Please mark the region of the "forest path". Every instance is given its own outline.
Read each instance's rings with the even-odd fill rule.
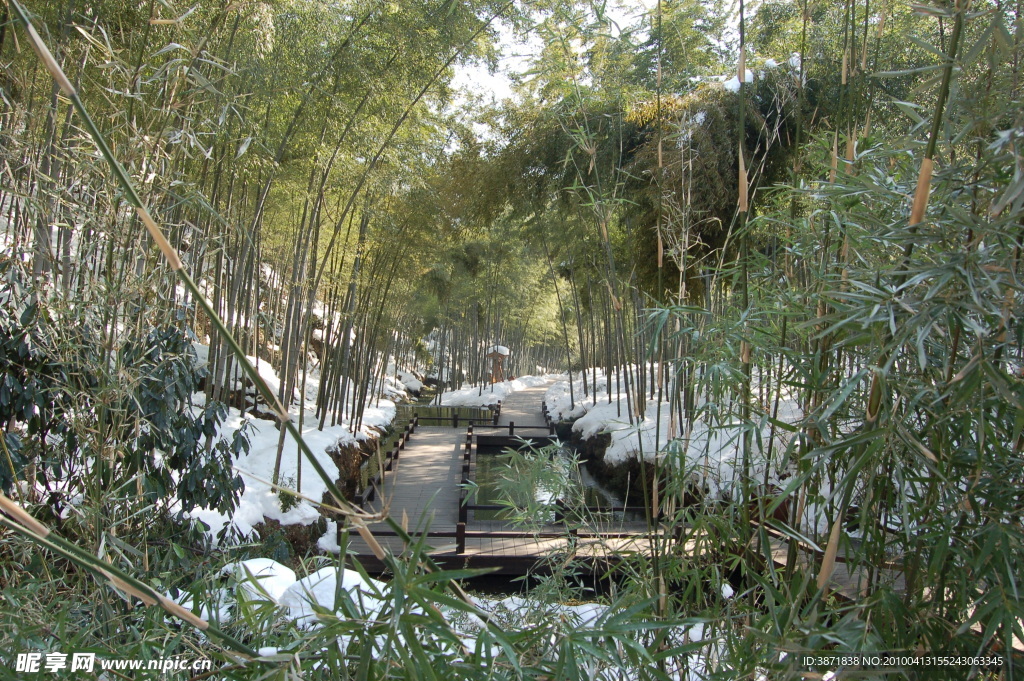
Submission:
[[[409,530],[437,532],[454,532],[458,516],[459,491],[464,453],[465,431],[457,428],[434,426],[418,426],[391,470],[384,475],[377,496],[369,505],[374,512],[382,512],[386,507],[390,516],[404,523]],[[499,425],[508,425],[511,421],[523,425],[543,425],[542,400],[547,389],[546,385],[513,392],[503,401]]]
[[[510,422],[520,426],[544,426],[545,422],[542,410],[543,398],[550,385],[550,381],[541,386],[524,389],[510,394],[502,404],[498,424],[507,426]]]
[[[418,426],[390,471],[386,472],[374,500],[367,504],[368,509],[378,513],[387,510],[389,515],[406,525],[408,530],[422,530],[421,524],[428,523],[430,531],[454,531],[457,516],[458,488],[461,473],[462,455],[461,441],[464,437],[463,430],[436,426]]]

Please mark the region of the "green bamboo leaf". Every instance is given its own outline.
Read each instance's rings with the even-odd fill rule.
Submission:
[[[882,79],[892,78],[929,73],[942,70],[946,67],[942,64],[936,64],[925,66],[898,70],[877,72],[873,74],[874,77]]]
[[[189,50],[181,44],[172,42],[163,48],[156,52],[153,56],[159,56],[173,51],[180,50],[190,53],[190,50]]]
[[[769,516],[766,510],[767,522],[768,526],[776,530],[791,539],[809,547],[814,551],[820,553],[824,551],[820,546],[809,537],[804,534],[799,532],[784,522]]]
[[[819,423],[827,421],[838,408],[845,404],[849,396],[860,383],[865,376],[872,372],[868,369],[862,369],[848,379],[839,391],[833,394],[828,406],[821,415],[816,417]]]

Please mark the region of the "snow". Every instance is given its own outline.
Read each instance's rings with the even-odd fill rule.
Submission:
[[[454,607],[442,600],[409,606],[403,590],[393,592],[390,585],[337,565],[327,565],[299,579],[288,567],[269,559],[252,559],[226,565],[221,572],[236,579],[234,584],[203,593],[200,599],[186,592],[174,600],[207,619],[212,615],[221,623],[249,621],[239,617],[246,606],[262,602],[277,605],[275,620],[268,625],[276,628],[281,621],[290,621],[302,629],[316,629],[322,620],[353,617],[367,627],[377,620],[386,621],[403,611],[414,616],[424,616],[424,607],[434,608],[450,625],[453,636],[433,641],[449,648],[449,655],[460,656],[477,648],[477,636],[486,626],[482,616],[505,630],[525,630],[544,626],[551,635],[537,642],[557,655],[561,637],[571,632],[601,630],[610,619],[621,613],[619,607],[596,602],[559,602],[528,594],[495,598],[484,596],[472,597],[476,612]],[[706,636],[704,623],[687,622],[671,627],[666,633],[673,645],[704,642],[701,648],[687,654],[682,666],[675,668],[673,678],[686,679],[704,678],[703,672],[721,652],[721,640]],[[392,636],[384,635],[375,637],[371,654],[378,658],[388,646],[404,645],[403,631]],[[274,657],[288,650],[268,643],[257,646],[260,657]],[[507,652],[495,645],[483,653],[484,659],[502,658]],[[333,639],[343,651],[352,637],[344,634]],[[607,678],[595,668],[596,678]],[[724,596],[728,585],[722,586]]]
[[[242,476],[245,488],[235,512],[230,518],[212,509],[195,509],[188,514],[208,525],[208,535],[215,538],[228,524],[240,537],[252,537],[255,526],[268,519],[275,520],[284,525],[309,525],[320,518],[320,513],[310,501],[301,499],[287,511],[281,509],[281,494],[270,485],[274,471],[280,434],[275,422],[243,416],[235,409],[231,409],[220,430],[219,437],[229,437],[232,433],[247,424],[250,450],[235,461],[235,468]],[[328,449],[352,445],[375,437],[394,420],[396,409],[393,402],[381,398],[377,404],[364,409],[361,428],[354,433],[346,421],[319,431],[314,412],[307,410],[301,433],[311,451],[332,480],[340,478],[338,468],[328,453]],[[302,467],[301,496],[320,501],[327,490],[326,485],[302,456],[294,439],[286,434],[282,452],[279,479],[281,486],[294,489],[299,478],[299,468]],[[297,408],[292,408],[293,421],[298,422]]]
[[[265,558],[255,558],[229,564],[222,569],[222,573],[232,576],[238,581],[238,589],[244,592],[249,600],[270,600],[278,604],[283,594],[297,581],[293,570],[273,560]]]
[[[423,389],[424,385],[421,379],[412,373],[398,368],[397,373],[398,379],[404,384],[407,390],[417,393]]]
[[[488,347],[486,351],[486,355],[497,354],[504,356],[511,356],[511,350],[505,346],[501,345],[493,345]]]
[[[337,521],[327,520],[327,528],[323,536],[320,537],[317,544],[320,549],[327,553],[340,554],[341,548],[337,541]]]
[[[269,363],[256,357],[247,355],[246,359],[256,368],[257,372],[266,383],[273,393],[277,394],[280,390],[280,379]],[[206,367],[209,363],[210,347],[206,345],[193,341],[192,345],[196,355],[194,365],[196,369]],[[235,383],[240,382],[244,374],[236,359],[232,356],[232,370],[231,381]]]
[[[401,383],[405,390],[412,393],[418,393],[423,389],[424,385],[422,381],[423,376],[417,372],[408,370],[397,364],[395,358],[391,357],[385,368],[385,375]]]
[[[368,618],[374,617],[381,609],[382,601],[379,597],[385,593],[387,585],[377,580],[365,579],[356,571],[329,566],[321,569],[295,582],[286,589],[279,599],[280,604],[288,609],[289,617],[301,626],[311,626],[316,623],[318,616],[315,609],[317,607],[336,612],[342,609],[336,599],[340,596],[339,583],[340,577],[340,589],[346,592],[355,604],[359,612]]]
[[[217,436],[226,439],[243,426],[247,428],[250,450],[235,461],[234,467],[242,476],[246,487],[231,518],[210,509],[195,509],[188,514],[208,525],[208,535],[215,538],[227,525],[241,538],[253,536],[254,527],[268,519],[275,520],[282,525],[309,525],[321,517],[315,505],[305,499],[300,499],[286,511],[281,509],[281,493],[270,485],[274,472],[280,435],[276,422],[251,417],[231,408]],[[407,385],[387,376],[380,387],[383,398],[364,408],[359,430],[344,421],[318,431],[319,420],[311,409],[306,409],[303,420],[302,437],[332,480],[339,479],[339,470],[328,453],[329,449],[348,446],[376,437],[392,423],[396,413],[395,400],[408,400]],[[294,440],[286,434],[282,451],[279,484],[293,490],[301,476],[301,495],[319,502],[326,491],[326,485],[301,455]],[[269,362],[247,357],[274,393],[279,391],[280,379]],[[307,372],[306,399],[313,405],[319,389],[319,374],[316,370]],[[193,342],[196,354],[195,367],[203,367],[209,363],[209,346]],[[199,392],[192,395],[193,408],[202,408],[206,403],[206,395]],[[288,406],[293,422],[299,423],[301,408],[294,402]],[[236,382],[241,379],[241,371],[235,362],[233,371]]]
[[[616,373],[609,380],[600,369],[587,373],[591,396],[584,397],[582,377],[573,382],[574,405],[571,401],[568,381],[557,382],[548,389],[544,400],[552,419],[559,421],[573,421],[572,429],[583,441],[604,433],[612,439],[603,457],[608,464],[621,464],[631,459],[653,461],[656,455],[676,469],[690,473],[699,484],[706,488],[712,499],[732,496],[740,483],[743,424],[729,414],[730,405],[706,405],[707,409],[700,410],[688,433],[673,421],[670,404],[641,396],[641,406],[627,401],[625,384]],[[772,430],[767,417],[755,425],[752,441],[752,475],[763,480],[766,463],[763,456]],[[782,423],[797,423],[802,417],[802,412],[795,400],[785,395],[780,399],[778,418]],[[782,428],[775,428],[773,452],[786,452],[790,434]],[[769,476],[769,484],[781,488],[785,486],[777,476]],[[630,405],[639,414],[631,424],[628,415]],[[649,371],[649,367],[631,367],[632,372]]]
[[[440,403],[445,406],[470,407],[482,407],[493,406],[502,401],[511,393],[531,387],[538,387],[546,384],[549,380],[543,377],[525,376],[513,380],[497,382],[483,387],[466,385],[458,390],[444,392],[440,397]]]
[[[385,376],[383,380],[381,389],[384,396],[389,399],[396,402],[404,402],[409,400],[409,394],[406,385],[401,381],[397,380],[390,376]]]
[[[740,87],[740,83],[738,75],[736,75],[723,82],[723,87],[730,92],[738,92]],[[749,69],[745,69],[744,74],[744,83],[750,84],[754,78],[754,73]]]

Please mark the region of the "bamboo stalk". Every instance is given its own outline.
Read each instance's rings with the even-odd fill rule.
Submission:
[[[951,34],[946,58],[947,62],[942,74],[942,78],[933,116],[932,125],[924,156],[922,160],[914,196],[909,224],[914,227],[923,221],[930,195],[930,184],[933,172],[933,161],[942,124],[944,111],[948,97],[963,27],[963,15],[970,0],[956,0],[954,26]]]
[[[839,543],[842,535],[842,524],[843,520],[842,513],[839,513],[833,523],[830,534],[816,582],[819,591],[824,591],[830,580],[834,572]]]
[[[923,221],[930,194],[930,185],[933,172],[933,160],[927,156],[922,159],[915,191],[909,223],[911,225],[917,225]]]
[[[76,564],[105,579],[115,588],[125,593],[138,598],[148,605],[158,605],[167,612],[206,632],[238,653],[251,657],[257,657],[257,652],[161,594],[145,583],[129,575],[119,568],[87,552],[83,549],[52,532],[6,496],[0,493],[0,506],[8,517],[0,516],[0,523],[29,539],[71,560]]]
[[[748,213],[748,181],[747,170],[745,164],[742,137],[741,137],[738,153],[738,208],[740,213]]]

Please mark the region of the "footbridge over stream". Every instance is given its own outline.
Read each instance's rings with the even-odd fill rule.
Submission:
[[[620,552],[643,550],[650,532],[647,523],[612,519],[625,509],[642,515],[643,509],[601,508],[610,520],[591,530],[569,530],[558,516],[538,533],[514,526],[510,522],[492,518],[499,506],[478,504],[473,491],[479,456],[490,456],[509,447],[518,449],[527,442],[540,447],[555,441],[554,428],[546,419],[542,404],[546,385],[511,393],[492,415],[469,416],[455,412],[436,417],[414,415],[395,448],[385,456],[385,473],[371,481],[361,501],[367,510],[387,513],[402,524],[415,537],[425,537],[433,560],[446,567],[497,568],[498,573],[521,575],[535,568],[543,556],[572,548],[577,557],[603,564]],[[369,571],[380,571],[384,566],[356,533],[351,534],[350,549]],[[398,555],[405,549],[401,540],[384,522],[370,526],[376,541]]]

